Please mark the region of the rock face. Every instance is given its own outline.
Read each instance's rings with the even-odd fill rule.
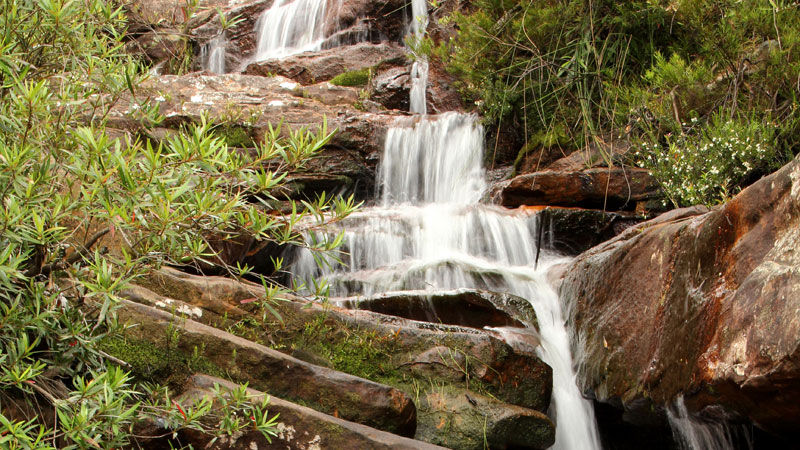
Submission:
[[[458,448],[483,449],[483,439],[472,426],[478,418],[492,430],[491,443],[498,448],[544,448],[552,438],[553,424],[543,413],[549,407],[553,372],[534,354],[538,343],[534,330],[518,328],[513,342],[500,333],[506,329],[486,330],[411,320],[362,310],[347,310],[294,298],[271,305],[282,319],[257,319],[268,312],[259,309],[259,299],[264,297],[264,289],[259,285],[217,277],[196,276],[169,269],[164,269],[141,281],[142,285],[125,292],[128,298],[143,305],[126,305],[120,315],[124,319],[148,325],[132,329],[131,337],[162,337],[171,312],[186,317],[175,321],[181,331],[178,347],[190,355],[194,346],[208,349],[201,354],[227,372],[250,382],[251,386],[285,398],[300,399],[322,411],[382,429],[388,425],[375,419],[365,422],[362,414],[389,406],[398,424],[402,424],[402,398],[419,398],[415,423],[418,439],[449,446],[458,442]],[[289,366],[299,368],[298,359],[313,367],[315,381],[305,388],[291,386],[308,384],[292,369],[269,363],[276,352],[210,326],[232,329],[251,340],[291,351]],[[348,404],[358,403],[362,390],[337,380],[349,379],[361,386],[363,378],[374,380],[375,398],[367,400],[362,413],[354,413]],[[524,446],[517,443],[518,433],[503,433],[524,428],[537,436]],[[504,302],[508,311],[524,307],[508,297]],[[532,311],[519,315],[525,322],[536,323]],[[400,396],[387,395],[386,385],[394,386]],[[437,393],[448,396],[447,407],[443,408]],[[332,399],[322,402],[317,392],[326,392]],[[441,427],[443,419],[453,426]],[[388,398],[396,398],[395,402],[384,403]],[[234,347],[237,358],[230,359]]]
[[[750,186],[725,205],[712,211],[701,208],[677,210],[633,227],[616,238],[579,256],[566,271],[561,298],[571,306],[570,319],[586,348],[580,378],[599,401],[623,405],[632,420],[643,420],[653,402],[664,406],[683,393],[689,411],[749,419],[762,429],[776,433],[795,433],[800,425],[800,371],[797,363],[800,352],[800,158]]]
[[[332,299],[348,308],[366,310],[416,320],[479,328],[486,326],[497,327],[536,327],[535,313],[531,305],[524,299],[508,294],[498,294],[489,292],[464,289],[449,292],[439,291],[434,293],[423,291],[399,291],[368,297],[360,297],[342,300]]]
[[[322,411],[328,412],[349,420],[402,435],[413,436],[416,429],[416,408],[410,398],[402,392],[393,388],[305,362],[263,346],[189,319],[179,320],[169,312],[132,302],[124,302],[118,312],[121,321],[139,325],[125,333],[128,338],[156,341],[167,339],[169,329],[175,330],[179,336],[175,345],[184,352],[195,352],[203,348],[203,355],[217,366],[246,380],[253,386],[282,397],[303,401]],[[164,346],[173,345],[165,342]]]
[[[333,138],[320,155],[289,176],[289,190],[283,194],[291,198],[313,198],[320,192],[325,191],[330,194],[354,192],[361,200],[374,194],[375,171],[378,155],[382,152],[385,133],[397,116],[390,113],[378,114],[356,110],[353,105],[358,101],[357,89],[323,84],[305,87],[284,77],[264,77],[235,74],[215,75],[193,73],[181,76],[165,75],[150,80],[140,88],[158,103],[165,120],[158,128],[150,130],[137,129],[146,139],[161,140],[168,138],[178,127],[200,121],[203,115],[221,125],[229,146],[241,148],[252,147],[263,140],[270,125],[282,124],[281,132],[303,128],[316,131],[325,122],[329,131],[336,131]],[[113,127],[124,129],[134,126],[129,116],[136,113],[135,107],[121,104],[111,112],[109,120]]]
[[[547,171],[521,175],[493,186],[490,196],[494,202],[507,207],[542,205],[578,207],[611,210],[626,209],[633,210],[638,202],[659,198],[659,187],[654,178],[644,169],[616,167],[589,169],[581,171]]]
[[[330,80],[341,73],[374,68],[380,66],[388,68],[405,64],[405,50],[397,44],[384,43],[374,44],[366,42],[353,45],[315,52],[304,53],[286,58],[269,60],[253,63],[247,66],[244,73],[251,75],[278,75],[290,78],[304,85],[308,85]]]

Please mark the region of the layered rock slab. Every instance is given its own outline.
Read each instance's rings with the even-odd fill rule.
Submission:
[[[447,446],[458,443],[458,448],[483,449],[483,440],[470,425],[477,416],[491,433],[491,446],[499,448],[542,448],[555,427],[543,413],[549,406],[552,377],[551,369],[535,356],[536,340],[535,332],[517,328],[527,344],[506,344],[500,332],[409,320],[367,311],[355,311],[294,299],[273,304],[282,317],[252,328],[239,326],[260,315],[257,299],[264,297],[263,286],[217,277],[200,277],[165,268],[146,279],[148,289],[140,286],[125,293],[133,300],[185,315],[211,325],[233,328],[250,339],[288,350],[296,357],[316,364],[350,372],[399,388],[420,400],[417,416],[417,438]],[[536,430],[537,439],[522,447],[516,444],[519,433],[504,431],[524,429]],[[454,406],[445,408],[436,396],[437,392],[446,394]],[[520,315],[527,321],[535,321],[532,312]],[[441,427],[442,420],[453,424],[446,428]],[[279,369],[274,376],[282,376]]]
[[[215,449],[250,450],[254,448],[268,448],[292,450],[307,450],[312,448],[327,449],[343,449],[350,448],[382,450],[394,449],[405,450],[432,450],[444,448],[432,444],[399,436],[335,417],[275,397],[270,395],[268,409],[270,418],[278,413],[277,435],[268,441],[256,430],[247,431],[243,434],[223,438],[215,442],[210,442],[210,436],[191,430],[180,431],[181,441],[192,445],[196,448]],[[213,397],[213,389],[215,385],[225,390],[232,390],[237,386],[228,381],[207,375],[197,374],[189,378],[186,389],[178,399],[185,404],[204,396]],[[251,401],[260,402],[265,394],[250,388]]]
[[[402,392],[393,388],[305,362],[261,345],[192,320],[176,316],[169,312],[138,303],[123,301],[117,312],[119,320],[133,325],[125,333],[126,338],[144,340],[163,344],[165,349],[174,344],[177,350],[190,354],[200,352],[216,366],[233,374],[237,378],[246,380],[254,387],[285,398],[301,400],[321,411],[328,412],[349,420],[402,435],[413,436],[416,428],[416,408],[410,398]],[[176,342],[169,342],[171,333],[177,334]]]
[[[638,202],[660,198],[659,185],[647,170],[635,168],[613,167],[611,168],[592,168],[579,171],[544,171],[521,175],[494,185],[489,195],[493,202],[508,207],[549,205],[554,206],[577,207],[608,210],[628,209],[633,210]]]
[[[633,420],[646,416],[652,404],[668,404],[683,393],[689,411],[749,419],[762,429],[777,433],[795,433],[800,423],[800,314],[800,168],[800,158],[750,186],[725,205],[711,211],[700,207],[674,211],[633,227],[616,238],[579,256],[566,271],[561,299],[570,305],[570,319],[586,349],[579,377],[587,390],[593,392],[599,400],[623,405]]]

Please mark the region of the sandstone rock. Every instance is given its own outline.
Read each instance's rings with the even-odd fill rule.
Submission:
[[[141,95],[149,95],[160,105],[160,111],[166,118],[160,128],[149,130],[137,129],[154,141],[166,139],[178,128],[192,122],[198,122],[203,114],[221,125],[230,147],[250,147],[262,140],[270,125],[283,124],[281,131],[285,134],[291,129],[307,128],[314,130],[327,121],[329,131],[336,130],[334,137],[318,157],[308,162],[302,170],[293,172],[287,179],[290,184],[284,196],[295,199],[312,198],[321,191],[355,193],[359,199],[365,199],[373,195],[377,157],[383,150],[385,133],[395,120],[392,113],[373,114],[356,110],[351,102],[359,101],[356,89],[323,84],[305,87],[283,77],[263,77],[234,74],[216,75],[195,73],[182,76],[165,75],[148,81],[140,89]],[[134,106],[121,102],[109,115],[109,124],[120,129],[135,129],[139,126],[127,118],[137,112]]]
[[[382,43],[376,44],[365,42],[354,45],[329,49],[311,53],[304,53],[281,59],[273,59],[249,64],[244,71],[245,74],[266,76],[277,75],[289,78],[304,85],[308,85],[330,80],[341,73],[371,68],[380,65],[390,67],[394,65],[401,65],[405,63],[405,50],[397,44]]]
[[[177,349],[189,354],[202,350],[203,356],[235,378],[247,381],[254,387],[284,398],[300,400],[320,411],[327,412],[349,420],[402,435],[413,436],[416,426],[416,409],[409,396],[396,389],[326,368],[313,365],[258,344],[189,319],[179,319],[167,312],[141,304],[123,301],[117,311],[120,321],[138,325],[125,330],[127,338],[144,339],[165,345],[176,345]],[[168,330],[176,330],[178,341],[168,344]]]
[[[438,114],[450,111],[464,111],[461,94],[452,86],[456,82],[456,78],[446,72],[445,68],[436,61],[432,61],[429,66],[427,97],[428,112]]]
[[[588,169],[578,172],[567,172],[547,171],[521,175],[493,186],[490,195],[494,202],[507,207],[514,207],[525,205],[573,206],[611,211],[622,209],[633,210],[637,202],[659,197],[660,191],[656,180],[644,169],[622,167]]]
[[[504,402],[542,411],[549,407],[552,382],[552,370],[536,356],[533,346],[528,350],[507,344],[499,334],[484,330],[416,321],[360,310],[348,310],[292,298],[272,306],[282,317],[270,326],[259,327],[254,333],[262,341],[278,347],[294,347],[313,353],[324,338],[324,345],[347,347],[354,341],[364,343],[377,353],[374,358],[383,368],[362,367],[364,374],[381,375],[389,381],[406,378],[416,373],[421,375],[432,365],[438,366],[439,380],[461,385],[467,379],[479,382],[487,392]],[[220,277],[202,277],[183,273],[173,269],[164,269],[141,281],[146,287],[165,297],[205,309],[220,311],[225,307],[214,303],[224,303],[251,311],[258,305],[252,300],[265,297],[263,287],[252,283],[240,282]],[[422,354],[443,346],[449,350],[441,353],[444,359],[436,363],[419,362]],[[327,330],[324,336],[308,335],[309,324],[316,324],[321,329]],[[462,366],[452,364],[452,358],[468,358],[469,364]],[[205,314],[198,320],[211,324],[212,315]],[[513,307],[514,301],[511,297],[507,303]]]
[[[555,428],[549,418],[541,412],[502,403],[488,397],[469,392],[461,392],[441,389],[428,393],[421,401],[421,414],[431,417],[421,422],[429,426],[422,426],[418,431],[417,438],[451,448],[463,450],[481,450],[487,448],[545,449],[553,445],[555,438]],[[441,433],[440,428],[448,429],[449,433],[445,434]]]
[[[629,227],[644,220],[632,213],[610,212],[589,209],[554,207],[530,207],[522,206],[525,210],[539,211],[542,228],[541,242],[543,249],[551,249],[566,255],[577,255],[595,246],[616,236]]]
[[[409,111],[410,79],[410,68],[407,66],[400,66],[381,71],[372,79],[370,87],[370,98],[387,108],[405,111]]]
[[[189,430],[183,431],[179,434],[182,443],[192,445],[196,448],[226,450],[250,450],[254,448],[289,449],[305,450],[313,448],[326,449],[389,449],[426,450],[443,449],[441,447],[395,435],[359,424],[343,420],[281,399],[270,395],[268,410],[270,417],[279,413],[278,435],[269,442],[258,431],[252,430],[240,435],[221,439],[212,444],[209,436]],[[212,390],[215,384],[225,389],[233,389],[235,385],[227,381],[206,375],[197,374],[190,378],[187,388],[179,398],[180,402],[186,404],[203,396],[212,396]],[[254,390],[249,390],[254,402],[259,402],[264,394]]]
[[[369,297],[360,297],[332,300],[348,308],[366,310],[416,320],[478,328],[486,326],[497,327],[509,326],[514,327],[536,327],[535,313],[529,302],[514,295],[464,289],[452,291],[399,291],[381,294]]]
[[[682,393],[691,412],[747,418],[763,429],[778,433],[795,433],[800,423],[800,372],[796,363],[800,350],[800,317],[798,313],[800,285],[800,158],[750,186],[725,205],[712,211],[696,208],[674,211],[633,227],[616,238],[579,256],[566,273],[561,295],[571,306],[570,319],[586,348],[579,378],[598,400],[622,405],[632,418],[646,414],[653,404],[666,405]]]

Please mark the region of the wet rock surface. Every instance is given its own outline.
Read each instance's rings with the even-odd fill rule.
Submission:
[[[368,69],[389,68],[406,64],[405,49],[399,45],[386,43],[373,44],[366,42],[344,47],[339,47],[321,51],[304,53],[286,58],[262,61],[248,65],[244,71],[245,74],[267,76],[277,75],[287,77],[304,85],[308,85],[330,80],[343,73]]]
[[[430,292],[426,291],[397,291],[373,296],[331,300],[346,308],[366,310],[414,320],[478,328],[486,326],[495,327],[536,327],[536,318],[532,306],[526,300],[512,295],[464,289],[463,290]]]
[[[750,186],[726,204],[711,211],[701,208],[677,210],[630,228],[616,238],[579,256],[566,272],[561,297],[572,306],[570,319],[585,343],[586,358],[580,373],[586,388],[601,401],[623,406],[631,420],[642,420],[651,414],[653,403],[664,406],[683,393],[688,411],[716,418],[745,419],[772,433],[793,434],[798,428],[798,354],[800,347],[800,318],[797,313],[800,288],[800,250],[800,160],[795,160],[780,170]]]

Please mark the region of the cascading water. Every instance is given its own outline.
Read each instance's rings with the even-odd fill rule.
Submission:
[[[200,59],[203,69],[214,73],[221,74],[225,74],[225,61],[227,40],[225,38],[224,34],[219,34],[201,47],[200,54]]]
[[[428,74],[428,63],[426,55],[416,55],[416,60],[412,66],[410,78],[410,109],[412,113],[427,115],[427,107],[426,94]],[[412,0],[412,18],[410,26],[411,38],[414,45],[418,45],[424,37],[428,22],[427,0]]]
[[[569,348],[569,337],[564,325],[558,296],[546,279],[547,268],[567,260],[544,251],[536,268],[536,243],[534,238],[538,225],[538,216],[476,203],[484,187],[480,166],[483,138],[472,141],[470,136],[483,136],[475,117],[449,113],[437,120],[422,121],[413,128],[388,133],[381,173],[383,186],[383,206],[362,210],[340,225],[345,232],[345,244],[340,255],[345,265],[320,270],[310,253],[303,253],[295,265],[294,272],[301,278],[325,278],[330,285],[332,295],[341,296],[365,295],[400,290],[444,290],[458,288],[472,288],[511,293],[530,300],[537,314],[541,344],[538,355],[553,368],[553,395],[557,425],[555,448],[567,450],[600,449],[591,402],[583,398],[577,386]],[[452,174],[444,170],[443,161],[452,161]],[[432,134],[441,133],[450,139],[429,139]],[[415,144],[418,148],[402,147]]]
[[[686,408],[683,396],[679,396],[671,406],[667,408],[667,417],[675,439],[681,450],[728,450],[736,448],[754,448],[746,428],[742,427],[733,428],[722,421],[713,422],[703,421],[692,416]],[[743,445],[736,446],[737,442]]]
[[[261,15],[256,23],[257,39],[257,49],[255,55],[255,60],[261,60],[273,58],[280,58],[307,51],[319,50],[325,38],[325,21],[327,5],[327,0],[275,0],[274,4]]]
[[[545,251],[538,255],[534,237],[538,226],[538,216],[478,203],[487,186],[483,169],[483,131],[475,115],[450,113],[426,117],[427,60],[418,59],[412,71],[411,108],[415,115],[412,126],[399,126],[388,131],[380,171],[382,206],[362,210],[336,226],[341,228],[327,231],[329,237],[344,229],[345,237],[339,256],[344,265],[330,259],[328,264],[319,265],[310,251],[301,252],[291,270],[301,280],[326,279],[333,296],[367,295],[398,290],[445,290],[471,288],[511,293],[530,300],[537,314],[541,344],[537,349],[540,357],[552,367],[554,414],[557,424],[555,448],[566,450],[591,450],[600,448],[591,402],[583,398],[577,386],[569,346],[569,340],[558,297],[546,278],[547,268],[567,260]],[[416,40],[422,38],[427,22],[427,1],[412,0],[414,15],[410,28]]]

